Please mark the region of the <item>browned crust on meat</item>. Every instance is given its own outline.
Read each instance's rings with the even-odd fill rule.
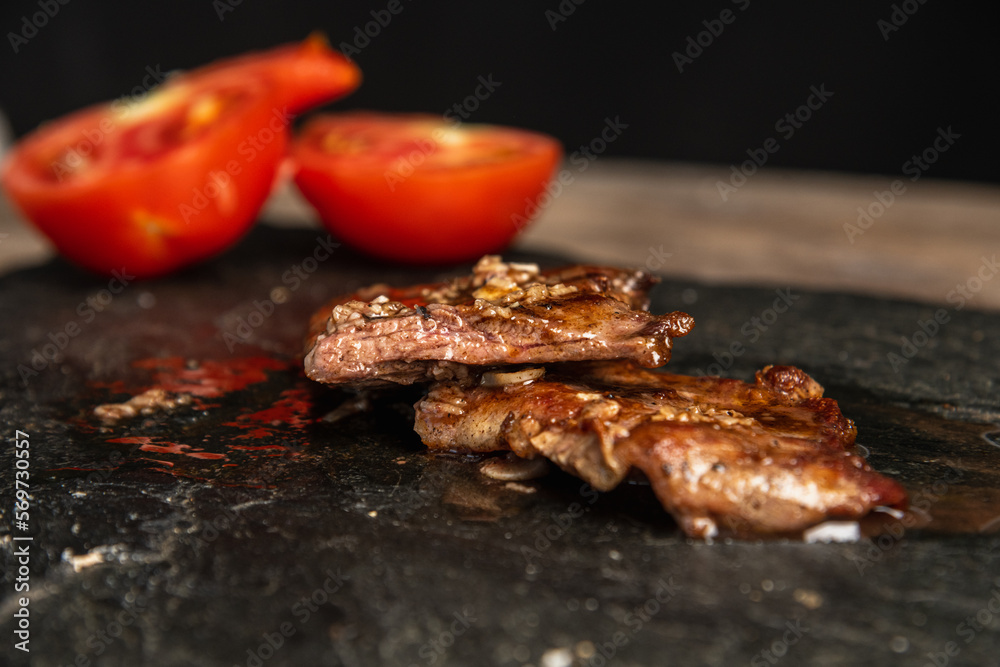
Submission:
[[[673,338],[685,335],[693,328],[693,319],[681,311],[658,316],[647,313],[648,291],[657,280],[645,272],[579,265],[542,273],[535,265],[502,263],[498,257],[484,257],[471,275],[445,283],[394,289],[380,284],[330,303],[313,317],[305,362],[306,373],[312,379],[329,384],[394,382],[400,384],[465,376],[467,366],[552,362],[573,359],[632,359],[646,367],[657,367],[669,360]]]
[[[427,397],[418,403],[415,429],[429,448],[481,452],[508,449],[525,458],[544,457],[603,491],[616,487],[634,467],[645,474],[661,502],[689,535],[711,536],[719,527],[741,533],[782,533],[799,531],[828,518],[859,518],[879,505],[904,506],[906,495],[899,485],[875,472],[851,449],[857,432],[853,423],[842,414],[834,400],[822,397],[823,388],[799,368],[772,365],[758,372],[754,384],[719,378],[696,378],[648,371],[626,362],[559,364],[545,378],[528,383],[495,388],[452,382],[434,383]]]

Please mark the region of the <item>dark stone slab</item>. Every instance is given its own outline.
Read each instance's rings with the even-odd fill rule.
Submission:
[[[1000,652],[1000,461],[999,315],[838,294],[666,282],[656,291],[653,310],[686,309],[696,317],[696,331],[676,343],[673,370],[748,377],[766,363],[798,364],[819,380],[859,427],[859,442],[876,468],[903,481],[919,510],[912,519],[888,520],[856,544],[724,540],[711,544],[686,540],[643,485],[598,495],[560,473],[515,489],[481,478],[469,460],[429,456],[411,429],[413,392],[377,399],[374,410],[329,423],[321,418],[351,396],[308,382],[296,364],[309,312],[333,294],[378,281],[407,283],[444,274],[373,264],[342,249],[313,264],[320,234],[260,227],[226,258],[168,279],[124,286],[86,276],[59,261],[0,277],[3,451],[0,455],[5,576],[0,627],[8,664],[29,664],[15,648],[17,550],[30,541],[30,665],[601,665],[942,664],[994,664]],[[194,392],[193,405],[107,427],[91,416],[94,405],[128,398],[156,384]],[[17,429],[30,434],[31,509],[28,532],[12,526]],[[552,265],[562,258],[520,256]]]

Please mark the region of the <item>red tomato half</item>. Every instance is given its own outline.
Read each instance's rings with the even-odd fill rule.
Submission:
[[[199,78],[220,77],[223,82],[238,80],[252,72],[256,76],[264,78],[281,104],[287,105],[289,112],[295,114],[340,97],[356,89],[361,84],[361,73],[357,66],[340,53],[331,49],[326,40],[321,34],[315,33],[301,43],[285,45],[261,52],[250,53],[221,61],[195,71]]]
[[[0,174],[5,190],[24,215],[52,240],[59,252],[78,265],[105,274],[120,270],[139,277],[155,276],[215,255],[239,239],[252,223],[269,194],[287,147],[291,114],[306,106],[350,92],[360,79],[353,65],[321,44],[308,41],[301,46],[276,48],[272,62],[267,52],[237,58],[172,78],[137,104],[114,103],[86,109],[40,127],[14,146]]]
[[[376,257],[410,263],[442,263],[468,260],[506,247],[538,208],[538,202],[563,154],[560,144],[549,136],[524,130],[488,125],[457,125],[438,117],[414,114],[349,113],[314,117],[305,127],[293,146],[296,185],[318,212],[326,227],[338,238]]]

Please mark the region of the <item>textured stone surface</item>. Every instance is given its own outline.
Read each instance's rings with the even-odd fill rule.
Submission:
[[[815,376],[859,425],[859,442],[876,468],[903,481],[924,512],[911,530],[894,520],[856,544],[806,544],[796,541],[699,543],[684,539],[644,485],[597,496],[560,473],[515,488],[481,478],[470,460],[428,456],[410,427],[412,393],[377,398],[374,410],[329,423],[320,419],[350,395],[306,382],[295,364],[308,313],[333,294],[376,281],[409,282],[436,277],[434,272],[371,266],[342,248],[310,273],[317,233],[262,227],[220,262],[162,281],[131,284],[104,305],[99,291],[108,285],[57,262],[0,277],[3,451],[1,457],[4,573],[0,627],[9,664],[28,664],[13,648],[14,544],[10,537],[15,428],[31,433],[31,665],[372,665],[719,664],[923,664],[954,642],[953,664],[988,664],[998,653],[1000,590],[1000,426],[998,314],[949,309],[948,320],[908,359],[900,346],[935,315],[935,307],[843,295],[668,283],[657,289],[653,310],[686,309],[696,317],[696,330],[676,343],[673,370],[718,372],[746,379],[766,362],[797,364]],[[155,385],[190,391],[193,405],[104,427],[90,413],[96,404],[125,399]],[[57,343],[71,321],[80,326],[55,363],[24,379],[18,367],[31,369],[32,352]],[[266,299],[283,300],[268,318]],[[894,369],[890,352],[907,361]]]

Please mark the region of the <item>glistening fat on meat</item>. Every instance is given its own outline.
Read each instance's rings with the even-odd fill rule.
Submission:
[[[663,506],[690,536],[712,537],[722,529],[735,534],[796,533],[831,518],[858,519],[879,506],[905,507],[907,495],[897,483],[875,472],[852,449],[857,431],[813,378],[794,367],[769,366],[758,372],[754,384],[728,379],[674,375],[646,370],[628,362],[563,363],[549,368],[543,377],[507,384],[471,379],[435,383],[416,407],[415,430],[430,449],[473,452],[509,450],[524,458],[545,458],[604,492],[618,486],[634,468],[643,472]]]
[[[401,288],[377,285],[331,302],[312,319],[305,365],[308,376],[321,382],[364,386],[432,382],[426,397],[417,404],[415,430],[430,449],[483,453],[506,450],[525,460],[547,459],[600,490],[611,490],[632,473],[644,474],[662,504],[689,536],[710,537],[722,531],[740,534],[786,534],[800,532],[829,519],[859,519],[879,506],[906,507],[906,493],[897,483],[876,473],[852,450],[856,429],[815,381],[797,367],[767,366],[752,384],[713,377],[689,377],[648,371],[669,361],[673,338],[688,334],[694,319],[681,311],[659,316],[648,313],[648,291],[657,280],[645,272],[579,265],[542,273],[534,264],[505,263],[490,255],[478,262],[471,275],[444,283]]]
[[[329,384],[403,384],[465,376],[471,366],[605,359],[631,359],[647,367],[659,367],[669,360],[673,339],[689,333],[694,319],[680,311],[658,316],[647,313],[649,290],[657,280],[645,272],[582,265],[542,273],[535,264],[503,263],[498,256],[482,258],[469,276],[442,283],[400,289],[379,285],[333,301],[314,316],[304,367],[309,378]]]

